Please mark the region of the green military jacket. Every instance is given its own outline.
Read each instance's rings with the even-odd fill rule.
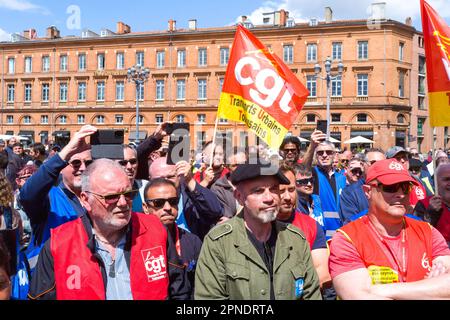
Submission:
[[[195,299],[200,300],[212,299],[249,300],[270,300],[270,275],[262,258],[248,237],[243,217],[243,211],[241,213],[226,223],[220,225],[211,230],[205,238],[203,244],[196,269],[195,290]],[[274,275],[273,279],[274,291],[276,300],[313,299],[321,300],[321,296],[318,276],[313,265],[308,242],[301,231],[294,226],[276,221],[277,235],[273,269]]]

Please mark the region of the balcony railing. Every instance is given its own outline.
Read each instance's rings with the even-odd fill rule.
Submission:
[[[368,102],[369,98],[366,96],[358,96],[360,97],[356,97],[356,101],[359,102]]]

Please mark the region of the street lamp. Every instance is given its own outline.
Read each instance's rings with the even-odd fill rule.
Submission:
[[[327,133],[326,131],[327,137],[327,141],[329,141],[331,132],[330,131],[330,124],[331,120],[330,109],[331,84],[331,81],[338,78],[342,75],[344,70],[344,66],[341,60],[338,64],[338,74],[331,74],[332,65],[332,61],[330,57],[327,57],[325,64],[325,71],[326,73],[324,77],[320,76],[322,70],[320,65],[316,64],[314,67],[315,77],[324,80],[326,80],[327,84]]]
[[[137,145],[139,142],[139,124],[140,120],[139,111],[139,101],[140,89],[143,84],[148,80],[150,74],[150,70],[139,65],[137,65],[128,69],[127,73],[127,77],[129,82],[134,82],[136,86],[136,134],[135,141]]]

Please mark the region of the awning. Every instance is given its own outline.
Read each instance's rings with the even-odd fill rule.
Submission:
[[[41,131],[39,134],[39,136],[48,136],[48,131]]]
[[[52,135],[56,137],[65,138],[70,138],[70,131],[54,131]]]
[[[29,138],[32,140],[33,138],[34,140],[34,131],[19,131],[18,135],[22,137]]]
[[[139,135],[138,140],[141,141],[145,140],[147,138],[148,134],[149,133],[145,130],[139,130]],[[129,141],[135,141],[136,139],[136,131],[131,131],[129,137]]]

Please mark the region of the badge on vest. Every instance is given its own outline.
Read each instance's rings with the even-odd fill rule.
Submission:
[[[398,272],[388,267],[379,266],[375,266],[373,265],[369,267],[368,268],[369,274],[371,278],[373,286],[374,285],[379,284],[383,284],[398,283],[399,281]]]
[[[295,281],[295,294],[296,298],[301,298],[303,294],[304,284],[304,278],[300,278]]]
[[[165,261],[165,257],[161,246],[150,249],[141,251],[142,256],[144,264],[147,274],[149,283],[151,282],[166,278],[167,276],[167,269]]]

